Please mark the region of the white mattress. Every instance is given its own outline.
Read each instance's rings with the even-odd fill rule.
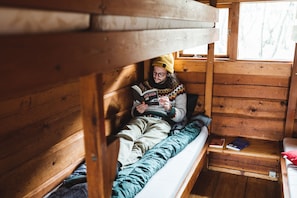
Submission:
[[[290,162],[290,161],[286,159],[287,172],[288,178],[288,182],[290,193],[290,198],[297,198],[297,166],[296,166]],[[297,150],[297,138],[284,138],[283,142],[284,150],[284,151]]]
[[[202,150],[204,146],[208,136],[208,131],[206,127],[203,127],[198,137],[193,140],[186,148],[177,155],[169,160],[164,167],[157,172],[149,181],[143,189],[143,190],[136,195],[136,198],[149,198],[153,197],[158,198],[173,198],[176,194],[181,186],[184,179],[188,174],[190,170],[193,163]]]

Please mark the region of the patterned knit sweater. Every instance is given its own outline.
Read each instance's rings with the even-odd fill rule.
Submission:
[[[186,114],[186,107],[187,99],[184,86],[181,84],[176,82],[171,84],[171,88],[163,88],[161,85],[160,87],[152,86],[150,82],[146,81],[138,85],[143,91],[155,88],[155,89],[159,90],[158,91],[159,98],[161,96],[168,96],[169,99],[172,106],[172,110],[168,113],[162,106],[158,105],[149,105],[147,109],[144,113],[145,114],[152,114],[164,117],[171,120],[175,122],[179,122],[183,120]],[[142,115],[138,113],[135,108],[140,103],[136,101],[134,101],[132,109],[132,116],[138,116]]]

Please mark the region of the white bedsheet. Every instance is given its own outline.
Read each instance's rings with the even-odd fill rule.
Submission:
[[[180,187],[184,179],[188,174],[191,168],[191,166],[197,157],[200,153],[206,141],[208,136],[208,132],[207,127],[203,127],[199,135],[185,148],[177,155],[169,160],[164,167],[157,172],[149,181],[143,189],[136,196],[136,198],[152,198],[150,197],[159,198],[174,198]]]
[[[297,166],[296,166],[291,162],[287,159],[284,160],[286,160],[287,172],[288,178],[288,182],[290,193],[290,198],[297,198]],[[284,138],[283,142],[284,150],[284,151],[297,150],[297,138]]]

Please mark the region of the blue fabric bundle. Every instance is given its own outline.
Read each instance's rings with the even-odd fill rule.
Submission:
[[[135,197],[136,194],[141,191],[146,184],[153,175],[165,165],[168,160],[172,157],[176,155],[192,141],[198,136],[201,130],[202,126],[209,124],[209,118],[203,120],[201,116],[197,116],[192,119],[179,133],[175,133],[170,136],[145,153],[145,154],[140,160],[119,172],[118,178],[114,181],[113,185],[112,198],[124,198]]]
[[[170,136],[145,153],[142,159],[119,172],[118,178],[113,182],[112,197],[115,198],[124,198],[135,197],[136,194],[142,190],[151,177],[167,163],[168,159],[176,155],[192,141],[198,136],[203,126],[209,126],[211,119],[203,115],[198,115],[193,117],[188,124],[184,122],[177,125],[173,128],[174,132],[171,132]],[[72,175],[65,180],[63,185],[47,198],[88,198],[87,189],[86,176],[87,172],[85,162],[76,169]]]

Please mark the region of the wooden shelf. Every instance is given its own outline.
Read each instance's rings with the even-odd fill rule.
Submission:
[[[224,172],[266,179],[273,180],[277,180],[280,172],[280,147],[279,142],[273,141],[250,139],[246,139],[249,141],[250,145],[242,150],[238,151],[231,150],[226,148],[226,145],[234,139],[233,137],[226,137],[225,144],[223,148],[208,148],[208,169]]]

